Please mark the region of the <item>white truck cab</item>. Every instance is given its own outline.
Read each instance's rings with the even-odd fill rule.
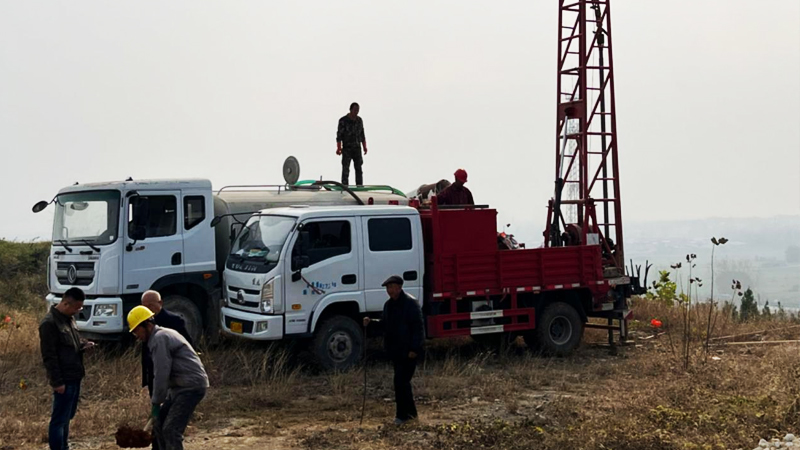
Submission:
[[[213,211],[211,185],[208,180],[187,179],[183,180],[151,180],[98,183],[75,185],[61,189],[52,201],[55,205],[52,245],[49,258],[47,279],[50,293],[46,297],[48,304],[56,304],[67,289],[77,286],[85,292],[87,299],[83,309],[76,318],[80,331],[92,338],[101,339],[119,335],[125,330],[124,315],[138,301],[143,290],[193,282],[210,289],[218,279],[214,255],[214,230],[209,227],[206,212]],[[191,305],[172,305],[183,313],[192,314]],[[41,202],[39,210],[47,206],[47,202]]]
[[[405,280],[404,291],[422,301],[424,257],[421,225],[418,210],[402,206],[345,206],[323,207],[296,206],[263,210],[251,217],[233,244],[225,266],[222,317],[221,327],[227,333],[257,340],[277,340],[287,338],[313,338],[313,351],[322,365],[329,368],[347,367],[359,358],[364,345],[360,322],[361,317],[381,312],[388,297],[381,283],[391,275],[401,275]]]

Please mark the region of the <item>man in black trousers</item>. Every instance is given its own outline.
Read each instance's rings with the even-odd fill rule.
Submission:
[[[355,171],[356,185],[363,186],[363,176],[362,169],[363,159],[361,152],[363,145],[363,155],[367,155],[368,150],[365,137],[363,120],[358,115],[360,107],[357,103],[352,103],[348,114],[339,119],[337,130],[337,147],[336,154],[342,156],[342,184],[349,185],[350,162],[352,161]]]
[[[418,301],[403,291],[403,279],[396,275],[390,277],[382,284],[386,289],[390,299],[385,303],[381,320],[384,322],[384,345],[387,353],[393,362],[394,370],[394,385],[396,401],[396,417],[394,422],[397,426],[417,418],[417,411],[414,401],[411,383],[418,361],[422,359],[424,340],[424,333],[422,313]],[[366,328],[372,320],[366,316],[363,321]]]
[[[48,431],[48,441],[50,450],[69,450],[69,426],[76,413],[81,390],[81,383],[85,373],[82,354],[93,347],[93,343],[80,338],[74,318],[83,308],[86,294],[79,288],[74,287],[67,290],[59,303],[51,308],[40,324],[39,329],[41,352],[48,379],[53,391],[53,401],[51,411],[51,418]]]

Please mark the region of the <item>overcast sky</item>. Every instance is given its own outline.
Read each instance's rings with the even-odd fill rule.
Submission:
[[[278,1],[54,2],[1,0],[0,9],[0,237],[11,239],[50,238],[52,215],[31,213],[31,205],[71,183],[126,179],[198,177],[210,179],[214,185],[280,183],[283,158],[294,154],[302,165],[301,177],[338,179],[341,165],[334,152],[336,125],[351,101],[360,101],[370,152],[364,163],[366,184],[390,184],[404,190],[451,176],[459,166],[468,170],[475,201],[498,207],[501,221],[537,226],[526,235],[539,236],[553,189],[557,0],[516,1]],[[668,1],[614,0],[612,12],[623,213],[627,221],[800,214],[800,3],[796,0],[672,0]]]

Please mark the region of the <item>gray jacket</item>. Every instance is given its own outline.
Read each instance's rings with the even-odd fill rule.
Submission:
[[[193,389],[203,389],[209,387],[209,381],[203,365],[199,358],[193,349],[181,334],[174,330],[155,326],[147,344],[152,356],[154,370],[153,391],[151,400],[153,404],[161,404],[166,400],[168,391],[178,392]]]

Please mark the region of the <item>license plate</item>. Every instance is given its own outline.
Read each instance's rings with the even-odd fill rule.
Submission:
[[[232,332],[241,334],[242,332],[243,334],[243,327],[242,323],[233,321],[232,320],[230,328]]]

